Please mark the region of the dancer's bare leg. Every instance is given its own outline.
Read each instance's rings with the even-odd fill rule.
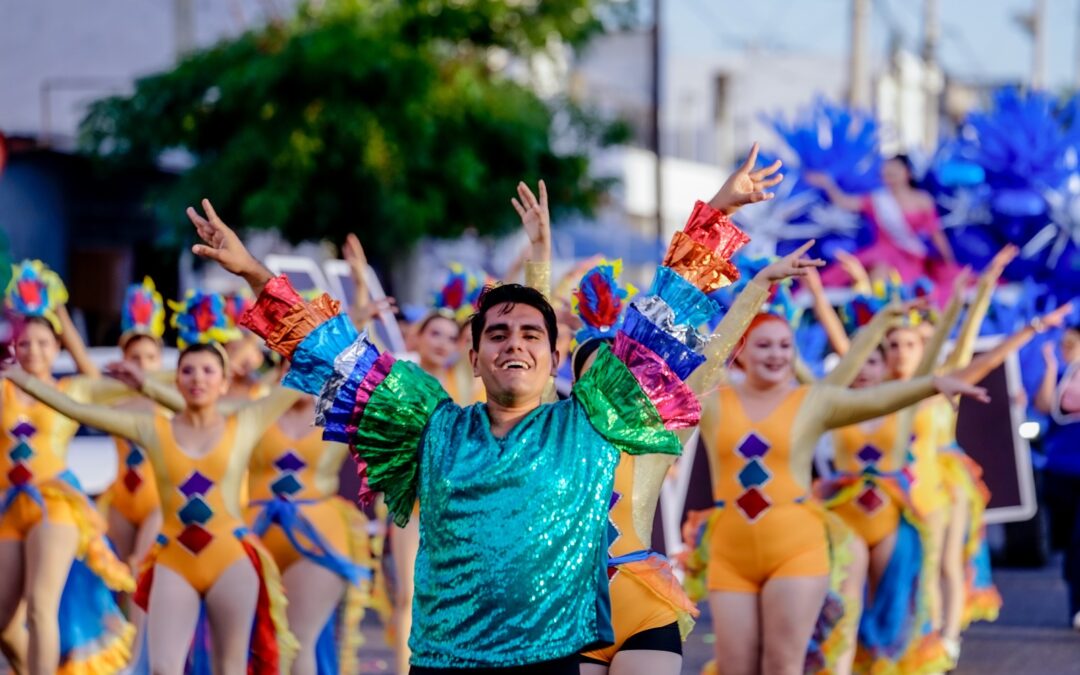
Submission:
[[[714,591],[709,593],[709,602],[716,640],[715,645],[716,661],[724,675],[758,675],[761,658],[761,628],[759,602],[759,595],[755,593],[721,592]]]
[[[206,594],[205,598],[212,640],[214,665],[216,673],[246,673],[249,656],[251,635],[257,607],[260,582],[258,574],[248,557],[236,561],[225,570]]]
[[[197,626],[201,602],[200,596],[190,585],[185,578],[159,563],[153,570],[153,583],[150,594],[147,622],[149,659],[152,675],[183,675],[188,652]]]
[[[762,675],[803,675],[807,646],[811,638],[827,594],[829,579],[827,575],[812,577],[782,577],[769,580],[762,589],[761,600],[761,632],[763,640],[761,671]]]
[[[58,669],[60,658],[60,643],[58,615],[61,596],[78,547],[79,531],[72,525],[56,524],[43,520],[29,532],[26,541],[25,596],[29,635],[28,672],[32,675],[54,675]]]
[[[337,574],[309,560],[301,559],[290,566],[281,576],[288,599],[287,614],[289,626],[299,641],[300,649],[292,668],[292,675],[316,675],[316,646],[320,633],[342,599],[348,583]]]

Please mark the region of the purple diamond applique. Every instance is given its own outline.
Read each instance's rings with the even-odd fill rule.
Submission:
[[[36,434],[37,430],[35,426],[30,422],[25,420],[21,420],[8,432],[13,436],[21,440],[31,438]]]
[[[769,450],[771,446],[764,440],[755,433],[751,432],[741,441],[737,447],[738,452],[746,459],[764,456]]]
[[[307,464],[291,450],[289,450],[274,461],[274,466],[283,472],[290,471],[294,472],[303,469]]]
[[[621,494],[617,491],[613,491],[609,504],[609,511],[614,508],[615,505],[619,502],[621,498]]]
[[[126,458],[125,462],[128,467],[133,468],[142,464],[145,459],[145,456],[141,448],[135,445],[131,445],[130,450]]]
[[[195,495],[205,495],[214,485],[213,481],[208,478],[196,469],[178,488],[181,493],[188,499]]]
[[[883,453],[873,445],[865,445],[857,452],[856,456],[860,462],[866,465],[877,463],[883,456]]]

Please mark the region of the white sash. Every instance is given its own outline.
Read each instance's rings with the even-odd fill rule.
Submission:
[[[912,230],[897,200],[886,190],[877,190],[871,194],[871,203],[875,219],[879,226],[884,230],[895,245],[907,252],[921,258],[926,258],[928,254],[927,248],[920,239]]]

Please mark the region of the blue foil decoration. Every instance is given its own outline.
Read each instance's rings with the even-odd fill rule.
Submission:
[[[721,311],[720,306],[694,285],[669,268],[660,266],[657,271],[648,294],[660,297],[673,310],[676,324],[686,324],[697,327],[705,324]]]
[[[342,313],[317,326],[296,348],[289,371],[282,382],[284,386],[317,395],[334,373],[334,363],[338,355],[352,344],[357,338],[358,334],[349,317]]]

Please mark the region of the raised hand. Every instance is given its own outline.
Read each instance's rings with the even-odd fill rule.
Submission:
[[[1021,250],[1015,244],[1008,244],[995,254],[988,266],[987,271],[995,276],[1000,276],[1009,263],[1015,259]]]
[[[783,181],[783,175],[777,173],[783,164],[779,159],[767,167],[754,171],[759,149],[758,143],[754,143],[746,160],[727,180],[710,202],[710,206],[730,216],[744,205],[765,201],[773,198],[774,194],[768,190]]]
[[[118,361],[107,364],[104,370],[105,374],[121,382],[130,388],[136,391],[141,391],[145,381],[145,372],[137,365],[127,361]]]
[[[1073,311],[1073,304],[1071,301],[1038,318],[1044,328],[1057,328],[1063,325],[1066,320],[1070,317]]]
[[[814,244],[816,240],[809,240],[797,249],[760,270],[755,276],[755,280],[763,284],[772,284],[788,278],[805,277],[816,268],[824,266],[825,262],[821,259],[804,257],[806,253]]]
[[[854,280],[854,287],[868,291],[872,289],[872,282],[869,274],[865,267],[857,257],[842,249],[838,249],[835,254],[837,262],[846,273]]]
[[[367,258],[361,243],[357,235],[351,233],[347,235],[345,242],[342,246],[342,254],[344,259],[349,265],[351,271],[354,276],[362,277],[367,267]]]
[[[983,403],[990,403],[990,398],[985,388],[969,384],[961,379],[947,375],[943,376],[935,376],[933,382],[935,389],[946,398],[955,410],[957,406],[955,400],[956,396],[966,396]]]
[[[202,199],[202,206],[207,217],[201,216],[192,206],[185,210],[203,243],[192,246],[192,253],[217,262],[226,270],[245,279],[256,294],[260,293],[262,288],[273,275],[251,255],[235,232],[228,227],[215,212],[209,199]]]
[[[519,182],[517,189],[518,197],[510,199],[515,210],[521,218],[522,224],[531,244],[531,254],[529,259],[534,262],[545,262],[550,260],[550,235],[551,225],[547,191],[545,182],[541,179],[538,186],[539,200],[524,182]]]
[[[1052,342],[1048,341],[1043,343],[1042,348],[1042,356],[1047,370],[1056,373],[1059,365],[1056,352],[1056,345]]]
[[[821,172],[811,172],[802,173],[802,179],[809,185],[813,187],[825,190],[835,186],[835,182],[829,174]]]
[[[397,307],[395,298],[391,297],[385,297],[368,303],[357,309],[354,319],[356,323],[362,326],[366,324],[384,312],[391,312],[395,311]]]

